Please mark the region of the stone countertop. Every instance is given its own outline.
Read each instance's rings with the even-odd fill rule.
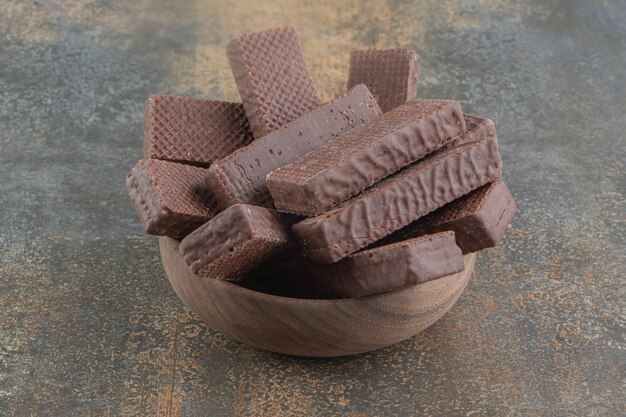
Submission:
[[[235,0],[196,1],[8,0],[0,2],[0,410],[8,415],[348,415],[352,416],[429,415],[545,415],[616,416],[625,411],[625,367],[626,151],[626,8],[623,1],[556,0],[552,1],[452,0],[343,2],[322,0],[251,2]],[[496,122],[508,184],[520,209],[502,245],[480,253],[472,279],[457,305],[431,329],[398,345],[354,357],[325,360],[299,359],[250,349],[206,327],[179,301],[166,279],[160,263],[156,238],[143,234],[123,190],[126,173],[141,156],[142,104],[151,92],[167,92],[236,101],[238,96],[224,52],[225,44],[240,32],[284,24],[296,26],[323,99],[329,99],[345,90],[350,50],[409,46],[417,50],[422,61],[418,96],[460,99],[465,111],[487,116]]]

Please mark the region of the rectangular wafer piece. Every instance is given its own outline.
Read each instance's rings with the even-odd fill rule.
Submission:
[[[459,147],[443,150],[408,167],[379,183],[352,199],[322,215],[304,220],[294,225],[293,229],[299,240],[307,257],[312,261],[318,263],[330,263],[338,261],[395,231],[451,201],[499,177],[502,171],[502,164],[496,141],[489,139],[461,145]]]
[[[415,51],[408,49],[391,49],[389,50],[373,50],[355,51],[351,52],[348,84],[348,88],[361,83],[365,84],[376,98],[382,111],[386,112],[409,100],[416,98],[419,72],[419,57]]]
[[[356,298],[399,289],[451,275],[464,270],[464,261],[460,248],[456,245],[453,232],[449,231],[405,240],[392,242],[382,247],[377,246],[357,252],[338,262],[330,264],[311,264],[300,254],[294,251],[287,252],[274,263],[258,270],[254,275],[248,275],[245,281],[240,284],[252,289],[273,294],[298,298],[326,299],[331,298]]]
[[[230,207],[197,229],[181,241],[180,252],[192,271],[201,278],[221,279],[233,281],[243,280],[253,269],[291,245],[288,232],[288,227],[281,218],[279,213],[273,210],[260,207],[238,204]]]
[[[204,181],[207,169],[174,162],[151,159],[145,159],[137,162],[128,175],[126,181],[126,189],[138,217],[145,231],[150,234],[178,238],[183,237],[216,215],[220,211],[217,202],[207,188]]]
[[[254,137],[258,139],[317,107],[319,100],[311,75],[303,56],[302,49],[295,30],[290,27],[280,27],[258,32],[245,33],[228,44],[226,52]]]
[[[347,200],[377,182],[443,146],[452,138],[463,133],[466,127],[460,104],[451,100],[431,100],[419,99],[410,101],[373,120],[354,129],[344,135],[276,170],[267,177],[267,185],[277,210],[307,216],[318,215]]]
[[[207,165],[218,159],[225,157],[235,150],[250,143],[253,138],[242,104],[187,97],[159,94],[150,96],[144,107],[144,159],[159,159]]]
[[[455,231],[456,242],[464,254],[474,252],[495,246],[504,235],[516,211],[516,205],[510,192],[502,180],[496,180],[479,188],[464,196],[447,204],[441,208],[397,231],[380,241],[380,245],[413,238],[432,233],[448,230]],[[375,246],[379,245],[378,241]]]
[[[332,100],[265,136],[256,140],[247,146],[216,162],[210,167],[207,179],[207,183],[216,196],[223,208],[238,203],[250,204],[273,208],[273,203],[266,185],[266,177],[270,172],[319,147],[348,131],[382,114],[374,98],[364,85],[357,85],[344,95]]]
[[[411,285],[419,284],[463,271],[464,261],[460,248],[455,244],[454,233],[448,231],[392,243],[388,245],[357,252],[336,263],[323,265],[311,265],[311,272],[308,279],[306,292],[317,298],[356,298],[404,288]]]

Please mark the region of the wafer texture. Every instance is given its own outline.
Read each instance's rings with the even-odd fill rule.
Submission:
[[[382,179],[445,145],[449,140],[465,131],[465,124],[460,104],[451,100],[434,100],[418,99],[412,100],[377,118],[350,131],[344,135],[274,171],[267,177],[267,186],[278,210],[306,216],[318,215],[341,203]]]
[[[361,83],[365,84],[376,98],[383,112],[389,111],[407,101],[416,98],[419,72],[419,57],[415,51],[408,49],[391,49],[387,50],[377,50],[355,51],[351,52],[348,88]]]
[[[293,226],[294,231],[300,242],[307,257],[316,263],[332,263],[344,258],[360,249],[373,243],[447,203],[499,177],[502,171],[502,162],[495,140],[485,139],[481,141],[461,145],[456,148],[443,150],[410,166],[377,184],[366,191],[330,211],[319,216],[307,219]]]
[[[180,252],[192,271],[201,278],[220,279],[235,281],[244,280],[247,274],[267,260],[290,246],[290,241],[286,226],[277,212],[265,208],[238,204],[230,207],[183,239],[180,246]]]
[[[324,104],[273,132],[236,151],[227,157],[215,162],[208,171],[207,184],[214,193],[223,208],[239,203],[256,205],[271,208],[275,207],[266,185],[266,177],[270,172],[319,147],[360,125],[369,121],[382,114],[379,107],[365,85],[357,85],[345,94]]]
[[[145,231],[150,234],[178,238],[185,236],[200,225],[215,216],[219,210],[217,202],[207,188],[204,182],[206,169],[173,162],[150,159],[145,159],[137,162],[128,175],[126,181],[126,189],[134,208]]]
[[[455,232],[456,242],[464,254],[474,252],[495,246],[503,237],[516,211],[516,204],[509,190],[502,180],[496,180],[477,189],[466,195],[447,204],[439,209],[399,230],[381,241],[387,243],[408,239],[439,231],[450,230]]]
[[[242,104],[170,95],[157,94],[150,97],[144,105],[144,158],[161,159],[207,165],[218,159],[225,157],[237,149],[250,143],[253,138]]]
[[[319,99],[309,70],[304,59],[301,46],[295,30],[289,27],[280,27],[263,31],[245,33],[229,43],[226,51],[237,86],[255,139],[262,137],[319,106]]]

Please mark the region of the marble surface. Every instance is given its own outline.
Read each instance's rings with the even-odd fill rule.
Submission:
[[[353,416],[434,415],[619,416],[625,411],[626,181],[626,117],[626,5],[620,0],[505,1],[501,0],[288,1],[213,1],[1,0],[0,7],[0,411],[7,415],[147,415],[170,416],[342,415]],[[492,118],[496,122],[507,182],[520,209],[502,245],[479,254],[476,269],[463,296],[448,315],[424,333],[392,347],[354,357],[326,360],[298,359],[251,349],[213,331],[182,305],[167,282],[158,254],[157,239],[143,234],[124,192],[124,176],[141,155],[142,106],[149,93],[162,92],[230,100],[239,99],[223,48],[239,32],[285,24],[296,26],[324,101],[344,92],[351,49],[410,47],[418,51],[422,63],[418,96],[460,99],[464,110]]]

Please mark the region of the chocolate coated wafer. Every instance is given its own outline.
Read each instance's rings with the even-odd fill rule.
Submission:
[[[287,229],[278,212],[265,208],[238,204],[230,207],[199,228],[182,240],[180,247],[180,252],[192,271],[201,278],[223,279],[233,281],[243,280],[248,273],[268,259],[284,250],[290,246],[290,241]]]
[[[305,257],[294,251],[286,252],[275,265],[259,269],[257,274],[247,276],[241,284],[255,290],[289,297],[326,299],[333,298],[355,298],[403,288],[461,272],[464,268],[464,262],[460,248],[456,245],[453,232],[448,231],[402,241],[396,241],[382,247],[377,247],[357,252],[338,262],[330,264],[313,264],[307,261]]]
[[[342,96],[324,104],[273,132],[255,141],[225,158],[216,162],[210,167],[207,182],[223,208],[238,203],[257,205],[272,208],[273,203],[266,185],[266,177],[270,172],[319,147],[348,131],[382,114],[375,100],[364,85],[358,85]]]
[[[355,298],[403,288],[407,286],[418,284],[460,272],[464,269],[464,261],[460,248],[455,244],[454,233],[448,231],[397,242],[384,246],[358,252],[336,263],[323,265],[313,265],[306,292],[317,298]]]
[[[320,214],[339,204],[407,165],[440,148],[449,140],[465,131],[465,124],[459,103],[451,100],[427,100],[419,99],[410,101],[375,119],[352,130],[344,135],[274,171],[267,177],[267,186],[278,210],[307,216]]]
[[[516,205],[510,192],[502,180],[496,180],[462,197],[447,204],[439,209],[399,230],[382,240],[381,244],[409,239],[431,233],[447,230],[455,231],[456,242],[464,254],[477,251],[495,246],[504,235],[516,211]],[[378,246],[378,242],[374,245]]]
[[[228,44],[226,53],[255,139],[262,137],[319,106],[319,100],[295,30],[289,27],[281,27],[258,32],[245,33]]]
[[[295,232],[307,257],[315,263],[330,263],[335,262],[378,240],[451,201],[501,176],[502,164],[496,141],[489,139],[484,140],[461,145],[455,148],[445,149],[406,168],[332,210],[319,216],[307,219],[293,226]]]
[[[144,158],[161,159],[207,165],[218,159],[225,157],[235,150],[251,142],[253,138],[242,104],[186,97],[159,94],[151,96],[144,105]]]
[[[377,50],[355,51],[351,52],[348,84],[348,88],[361,83],[366,85],[375,97],[384,113],[409,100],[416,98],[419,70],[418,54],[414,51],[409,49],[391,49],[389,50]]]
[[[179,238],[186,235],[218,213],[219,209],[217,202],[207,188],[204,181],[207,169],[168,161],[152,159],[146,159],[138,161],[128,175],[126,181],[126,189],[134,208],[145,231],[150,234]]]

